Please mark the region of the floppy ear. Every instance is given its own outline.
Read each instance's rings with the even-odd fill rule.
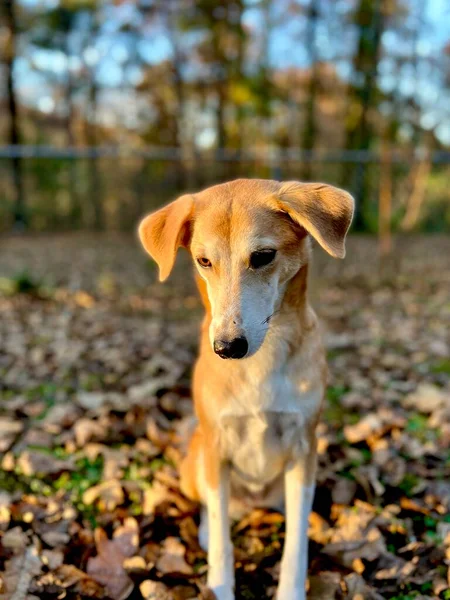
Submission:
[[[316,239],[327,252],[337,258],[345,258],[345,238],[353,217],[354,205],[354,198],[344,190],[326,184],[316,183],[283,182],[277,195],[279,208],[290,216],[292,220],[301,226]]]
[[[159,266],[160,274],[159,278],[162,282],[169,276],[174,264],[177,250],[181,245],[185,245],[185,241],[189,220],[193,210],[194,201],[192,195],[185,195],[168,205],[144,218],[140,224],[138,231],[141,242],[147,252],[149,253]]]

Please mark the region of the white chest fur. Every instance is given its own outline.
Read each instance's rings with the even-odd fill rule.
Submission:
[[[312,383],[303,373],[291,373],[289,369],[280,369],[264,377],[259,377],[250,368],[239,389],[234,389],[218,416],[218,421],[222,454],[231,464],[241,479],[251,491],[257,492],[280,475],[284,469],[287,461],[294,459],[302,452],[307,451],[307,441],[306,428],[312,415],[317,411],[323,390],[319,387],[313,387]]]

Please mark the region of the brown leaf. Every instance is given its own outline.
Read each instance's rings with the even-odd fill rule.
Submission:
[[[155,581],[149,580],[145,580],[140,584],[139,588],[144,600],[174,600],[173,596],[168,588],[163,584]]]
[[[375,516],[374,508],[366,503],[357,502],[354,509],[347,508],[341,511],[336,524],[332,532],[329,543],[322,549],[323,553],[334,557],[335,560],[346,567],[351,568],[355,559],[365,559],[369,561],[374,560],[387,552],[385,541],[379,529],[373,523]]]
[[[313,540],[318,543],[323,545],[329,542],[332,531],[326,520],[322,518],[319,514],[313,511],[310,515],[309,519],[309,523],[308,536]]]
[[[25,476],[33,476],[37,474],[45,475],[56,474],[66,471],[70,471],[74,470],[74,462],[71,458],[63,460],[57,458],[51,455],[42,452],[34,451],[24,451],[17,460],[17,465]]]
[[[278,525],[284,522],[284,516],[279,513],[275,512],[269,512],[265,510],[259,509],[255,509],[247,515],[241,519],[241,520],[236,526],[234,531],[238,532],[242,531],[249,527],[254,528],[258,528],[262,527],[266,525],[270,525],[274,524]]]
[[[149,440],[156,446],[163,450],[167,446],[170,441],[170,435],[159,427],[156,422],[152,417],[147,420],[146,433]]]
[[[45,543],[52,547],[57,547],[62,546],[68,543],[70,539],[70,535],[63,531],[54,530],[50,530],[41,534],[40,536]]]
[[[183,544],[176,537],[168,537],[162,542],[161,554],[157,561],[156,566],[159,571],[163,574],[171,574],[178,573],[187,575],[191,575],[193,572],[192,568],[185,560],[185,554],[186,550]]]
[[[418,386],[416,391],[404,397],[402,404],[407,408],[412,408],[420,412],[427,414],[433,413],[435,411],[446,406],[450,406],[450,393],[442,390],[436,386],[428,383],[423,383]]]
[[[125,498],[121,483],[117,480],[108,480],[110,481],[105,481],[92,487],[87,489],[83,494],[83,502],[88,506],[98,501],[99,508],[104,512],[113,511],[116,507],[124,502]]]
[[[365,440],[376,433],[381,431],[383,427],[383,423],[377,413],[372,412],[363,417],[359,422],[353,425],[346,425],[344,428],[344,434],[348,442],[354,444]]]
[[[346,593],[344,596],[344,600],[382,600],[382,597],[373,590],[370,589],[361,575],[356,573],[351,573],[344,578],[344,584],[346,589]]]
[[[74,428],[75,439],[78,446],[82,447],[88,442],[94,439],[101,440],[105,434],[105,430],[103,425],[98,421],[85,418],[82,418],[75,423]]]
[[[5,593],[0,596],[0,600],[24,600],[27,596],[32,578],[41,572],[42,565],[37,544],[35,542],[34,545],[30,546],[6,562],[4,571],[1,575],[0,584],[0,591]]]
[[[143,505],[142,509],[144,515],[149,515],[154,513],[157,506],[170,498],[170,493],[166,486],[158,482],[154,482],[151,488],[144,490],[143,497]]]
[[[76,396],[75,401],[83,408],[87,410],[97,411],[100,408],[107,402],[108,396],[106,393],[97,392],[79,391]]]
[[[313,576],[309,579],[310,590],[308,596],[308,600],[335,600],[337,594],[340,590],[340,585],[341,577],[339,573],[328,572],[324,572],[319,575]]]
[[[4,452],[9,449],[15,438],[23,429],[23,424],[19,421],[14,420],[8,417],[0,416],[0,452]]]
[[[124,525],[115,531],[112,540],[108,539],[105,532],[101,529],[96,529],[95,534],[95,540],[98,556],[89,558],[87,566],[87,572],[91,577],[104,586],[109,596],[115,600],[125,600],[133,588],[133,582],[129,577],[124,567],[124,563],[125,559],[130,557],[136,552],[138,545],[138,525],[134,518],[129,518],[125,520]]]
[[[1,542],[4,548],[17,552],[25,549],[29,542],[29,537],[22,529],[22,528],[17,526],[11,529],[5,533],[1,539]]]
[[[144,558],[140,556],[132,556],[132,557],[124,559],[123,566],[126,571],[130,573],[131,572],[135,573],[137,572],[141,572],[146,570],[147,566],[146,562]]]
[[[62,551],[56,550],[42,550],[42,560],[43,564],[47,566],[50,570],[54,571],[63,564],[64,560],[64,555]]]
[[[59,585],[60,585],[64,588],[74,588],[75,591],[84,596],[95,598],[104,598],[103,587],[101,586],[85,573],[73,565],[63,564],[55,570],[55,577],[57,577]]]
[[[356,482],[347,478],[339,477],[332,491],[332,499],[334,503],[339,504],[351,504],[356,492],[357,486]]]

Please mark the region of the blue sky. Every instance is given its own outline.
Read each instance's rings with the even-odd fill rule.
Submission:
[[[424,16],[427,24],[419,41],[418,50],[424,60],[419,69],[419,86],[415,83],[407,68],[399,75],[391,58],[380,63],[380,85],[387,92],[397,89],[404,95],[416,94],[423,108],[424,127],[438,127],[438,134],[444,142],[450,143],[449,105],[450,99],[448,91],[445,95],[441,93],[440,69],[431,67],[431,59],[438,63],[443,59],[443,48],[450,40],[450,6],[446,0],[427,0],[424,6]],[[16,74],[23,100],[49,112],[53,110],[52,90],[42,72],[52,73],[56,79],[63,76],[67,65],[63,53],[44,51],[34,51],[32,59],[34,67],[30,63],[29,56],[18,60]],[[127,60],[129,52],[126,37],[117,33],[117,8],[114,14],[110,8],[105,11],[102,26],[103,33],[95,48],[90,49],[90,58],[97,63],[97,77],[100,85],[111,88],[123,85],[123,63]],[[304,35],[302,19],[281,19],[282,23],[273,30],[269,50],[269,58],[273,68],[308,67],[308,53],[302,42]],[[317,49],[320,59],[334,61],[341,76],[347,78],[350,72],[350,63],[347,59],[336,61],[336,55],[348,54],[354,39],[339,39],[339,32],[333,31],[331,23],[331,30],[319,29]],[[148,64],[155,64],[170,56],[171,47],[163,31],[154,30],[149,38],[139,41],[137,51]],[[386,31],[383,38],[383,44],[388,55],[407,54],[411,51],[411,46],[391,31]],[[261,13],[249,1],[244,20],[250,29],[257,30],[261,28]],[[19,0],[23,6],[41,9],[56,7],[59,0]],[[133,9],[126,5],[120,7],[120,19],[133,19]],[[137,83],[140,72],[129,70],[130,83]],[[408,1],[413,13],[421,7],[421,0]],[[283,17],[275,12],[283,7],[283,1],[274,3],[275,18]],[[73,58],[71,67],[76,69],[76,58]]]

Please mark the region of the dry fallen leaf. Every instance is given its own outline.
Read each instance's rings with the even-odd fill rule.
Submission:
[[[186,550],[183,544],[176,538],[172,537],[168,537],[163,541],[161,549],[161,554],[157,561],[156,566],[159,571],[163,574],[170,574],[179,573],[189,575],[193,573],[192,567],[186,562],[185,557]]]
[[[72,588],[76,592],[84,596],[95,598],[104,598],[103,587],[101,586],[85,573],[73,565],[62,564],[55,571],[55,576],[58,581],[60,586],[64,589]]]
[[[308,596],[309,600],[335,600],[337,594],[340,590],[340,585],[341,577],[339,573],[328,572],[324,572],[317,576],[313,576],[309,578],[309,586],[310,588]]]
[[[383,423],[377,413],[370,413],[365,416],[357,423],[353,425],[346,425],[344,428],[344,434],[348,442],[354,444],[366,440],[370,436],[377,432],[380,432],[383,426]]]
[[[20,422],[7,417],[0,416],[0,452],[3,452],[7,450],[13,442],[18,433],[20,433],[23,429],[23,423]]]
[[[60,473],[64,471],[71,471],[75,469],[73,460],[69,458],[64,460],[59,459],[51,455],[42,452],[34,451],[26,451],[21,454],[17,461],[17,465],[25,476],[32,476],[38,474],[47,475]]]
[[[75,439],[78,447],[82,447],[88,442],[92,440],[101,440],[104,435],[104,428],[100,422],[92,419],[82,418],[75,423],[74,428]]]
[[[14,552],[20,551],[25,549],[29,542],[29,536],[22,529],[22,528],[17,526],[9,530],[2,536],[1,540],[2,546],[6,549],[12,550]]]
[[[446,392],[434,385],[427,383],[421,383],[414,392],[404,397],[402,403],[407,408],[412,408],[420,412],[428,414],[433,412],[445,406],[450,406],[450,392]]]
[[[37,576],[41,572],[42,566],[39,549],[35,541],[32,545],[23,550],[10,559],[6,561],[4,570],[0,575],[0,600],[21,600],[26,597],[28,591],[33,577]]]
[[[332,499],[335,504],[344,504],[346,505],[351,504],[356,492],[357,486],[356,482],[347,478],[339,477],[332,491]]]
[[[96,502],[98,502],[100,509],[105,512],[114,510],[117,506],[122,504],[125,498],[121,483],[117,480],[109,480],[101,483],[86,490],[83,494],[83,502],[88,506]]]
[[[145,580],[140,584],[139,588],[144,600],[174,600],[173,596],[168,588],[162,583],[150,580]]]
[[[96,529],[95,534],[95,542],[98,555],[89,559],[87,566],[87,573],[95,580],[104,586],[109,596],[115,600],[125,600],[131,592],[133,588],[133,582],[129,577],[124,567],[124,562],[126,558],[130,558],[136,551],[138,547],[138,543],[139,529],[136,520],[132,518],[127,518],[122,526],[115,531],[112,540],[108,539],[106,533],[101,529]]]
[[[142,509],[144,515],[149,515],[154,513],[156,507],[163,502],[169,499],[170,495],[169,491],[166,486],[158,482],[154,482],[151,488],[144,490],[143,497],[143,505]]]

